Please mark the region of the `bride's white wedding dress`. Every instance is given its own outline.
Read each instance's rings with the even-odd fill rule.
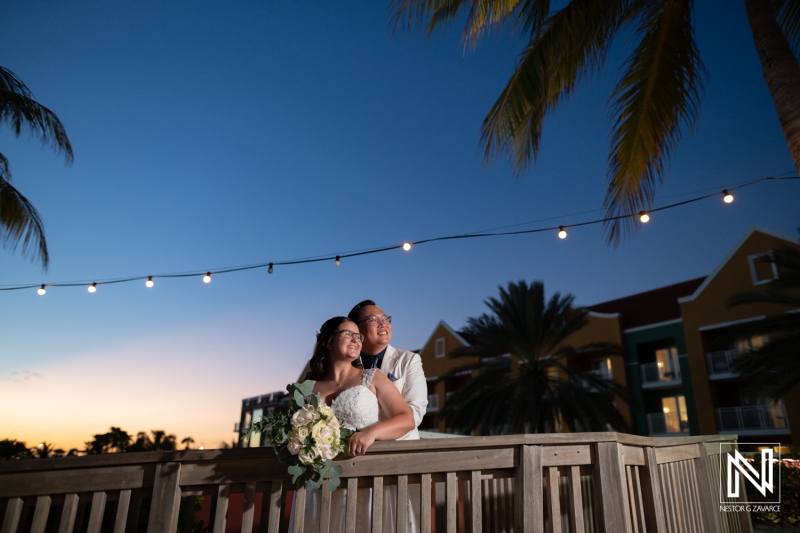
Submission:
[[[363,429],[379,421],[379,405],[377,397],[369,388],[376,369],[363,370],[360,384],[343,391],[332,401],[331,408],[342,426],[353,431]],[[331,494],[330,531],[334,533],[345,530],[345,513],[347,492],[345,480],[343,485]],[[356,531],[371,531],[372,488],[359,489],[359,502],[356,515]],[[318,531],[320,515],[320,490],[307,491],[305,517],[305,531],[312,532]],[[386,486],[384,490],[384,510],[383,531],[387,533],[395,533],[397,486]],[[410,523],[409,532],[418,532],[416,505],[412,506],[410,502],[406,502]]]

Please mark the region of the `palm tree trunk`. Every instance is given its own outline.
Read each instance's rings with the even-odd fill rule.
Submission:
[[[792,51],[787,38],[778,24],[775,11],[770,0],[743,0],[754,41],[762,66],[763,75],[773,100],[788,147],[798,173],[800,173],[800,67]]]

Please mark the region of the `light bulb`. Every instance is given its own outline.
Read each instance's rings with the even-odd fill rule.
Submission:
[[[40,295],[44,295],[46,292],[45,286],[43,283],[40,288],[36,291]]]
[[[640,211],[640,220],[642,223],[646,223],[649,222],[650,218],[649,214],[645,213],[647,212],[642,211],[641,213]]]
[[[97,289],[97,285],[96,283],[92,283],[87,289],[89,293],[95,293]]]
[[[340,256],[336,256],[334,264],[338,267],[339,265],[340,267]]]
[[[267,269],[269,275],[273,273],[273,263],[269,263],[268,270]]]
[[[559,228],[558,236],[560,239],[564,239],[567,237],[567,233],[562,225]]]
[[[146,281],[145,285],[149,288],[153,287],[154,283],[152,277],[153,276],[149,276],[147,281]]]
[[[405,242],[402,246],[403,250],[408,251],[412,248],[412,244],[409,242]]]
[[[211,279],[211,274],[212,273],[208,272],[207,273],[203,278],[203,282],[206,283],[210,283]]]
[[[735,197],[726,190],[724,190],[723,193],[723,200],[724,202],[729,204],[733,202]]]
[[[662,409],[665,414],[668,414],[670,411],[669,407],[663,407],[663,409]]]

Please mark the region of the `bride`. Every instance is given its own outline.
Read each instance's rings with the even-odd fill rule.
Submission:
[[[348,451],[351,456],[363,456],[376,440],[394,440],[404,435],[415,427],[412,412],[395,386],[379,369],[362,369],[359,360],[363,338],[356,324],[346,317],[334,317],[325,322],[320,329],[310,363],[310,369],[305,378],[316,381],[312,392],[319,393],[323,401],[330,406],[343,427],[354,431],[348,442]],[[333,494],[331,513],[331,531],[344,530],[344,500],[347,490],[339,487]],[[306,530],[316,530],[319,520],[319,491],[314,491],[308,494],[305,515]],[[358,506],[356,530],[369,529],[371,510],[371,497],[370,503]],[[394,524],[389,521],[394,513],[387,511],[384,522],[384,531],[395,531]],[[391,499],[383,509],[392,512],[395,506]],[[387,487],[386,492],[391,495],[396,495],[396,491],[390,491]]]

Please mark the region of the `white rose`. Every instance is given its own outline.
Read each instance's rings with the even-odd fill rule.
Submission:
[[[305,452],[305,451],[298,454],[298,460],[304,465],[309,465],[313,463],[316,456],[316,453],[313,451],[309,452]]]
[[[318,456],[323,460],[329,460],[334,458],[338,454],[330,445],[324,444],[315,447],[315,451]]]
[[[315,438],[316,443],[319,444],[331,445],[335,440],[335,432],[327,426],[323,426],[319,431]]]
[[[292,438],[287,445],[288,451],[294,455],[298,455],[303,448],[302,442],[296,438]]]
[[[304,426],[313,421],[318,417],[313,407],[309,405],[305,405],[305,406],[294,413],[291,418],[292,426],[297,427]]]
[[[334,417],[330,419],[329,418],[328,425],[331,429],[333,431],[338,434],[340,430],[340,424],[337,418]]]
[[[324,404],[320,404],[318,408],[319,414],[324,417],[328,419],[336,418],[335,417],[335,416],[332,409],[326,405]]]
[[[307,437],[308,437],[310,433],[308,427],[295,427],[290,433],[290,437],[297,438],[298,440],[305,441]]]

